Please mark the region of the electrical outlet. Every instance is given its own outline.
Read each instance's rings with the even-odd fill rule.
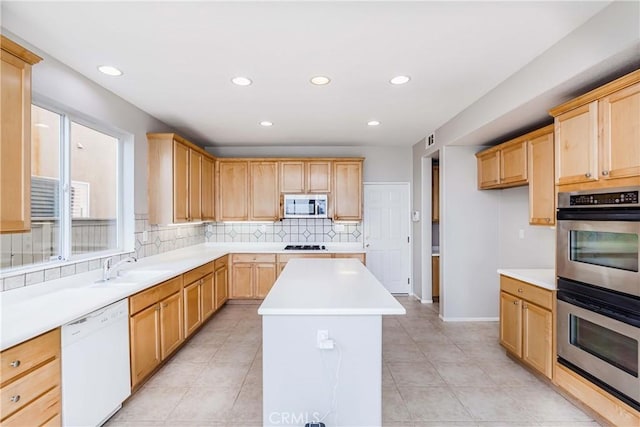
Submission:
[[[213,226],[210,224],[208,224],[206,229],[208,233],[209,232],[212,232],[213,230]]]
[[[523,229],[519,229],[518,235],[520,240],[525,238],[525,230]]]
[[[334,224],[334,228],[333,226],[335,232],[344,232],[345,228],[345,225],[343,224]]]
[[[147,232],[146,230],[142,232],[142,242],[147,242],[148,240],[148,230]]]
[[[334,345],[334,341],[329,339],[329,331],[327,330],[318,330],[317,333],[317,348],[320,349],[333,349]]]
[[[261,224],[258,226],[258,230],[263,233],[267,232],[266,231],[266,226],[265,224]]]
[[[180,227],[176,227],[176,237],[181,237],[182,235],[181,229]]]

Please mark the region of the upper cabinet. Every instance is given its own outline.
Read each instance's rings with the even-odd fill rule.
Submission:
[[[279,218],[279,203],[278,180],[278,161],[250,161],[250,201],[249,199],[250,212],[249,219],[256,221],[277,221]]]
[[[0,131],[1,136],[0,147],[0,233],[29,231],[31,213],[30,201],[31,153],[31,67],[43,59],[1,35],[1,41],[0,59],[2,63],[0,69],[1,80],[0,87],[1,98]]]
[[[150,134],[148,136],[148,186],[149,220],[151,224],[164,224],[181,223],[213,218],[213,159],[201,149],[175,134]]]
[[[527,139],[520,137],[513,140],[509,141],[483,151],[476,154],[477,159],[478,177],[478,189],[504,188],[525,185],[528,183],[527,159]]]
[[[222,221],[244,221],[248,220],[249,214],[248,205],[249,185],[249,162],[245,160],[219,160],[217,168],[218,199],[217,202],[217,220]]]
[[[363,162],[360,158],[359,160],[338,160],[334,161],[334,167],[333,200],[334,204],[333,211],[333,219],[339,221],[362,221],[362,170]]]
[[[556,183],[561,191],[568,191],[616,186],[637,185],[640,174],[640,100],[640,69],[631,73],[551,110],[550,114],[555,118],[556,145],[555,154]]]
[[[555,224],[555,204],[554,165],[554,138],[553,125],[550,125],[531,135],[529,141],[529,209],[530,217],[529,222],[533,225],[551,225]]]
[[[332,162],[329,160],[288,160],[279,162],[280,172],[280,193],[331,193]]]

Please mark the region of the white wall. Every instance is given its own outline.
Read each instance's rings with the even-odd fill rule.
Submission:
[[[440,315],[445,320],[477,319],[498,318],[498,283],[496,270],[499,266],[499,235],[500,191],[478,191],[476,184],[476,161],[475,154],[484,147],[448,146],[440,150],[440,177],[442,185],[442,191],[440,195],[441,211],[441,231],[440,242],[441,264]]]
[[[207,151],[216,156],[225,157],[347,157],[365,157],[363,176],[364,182],[411,182],[411,162],[412,156],[411,147],[348,146],[261,146],[251,147],[247,146],[227,147],[206,147]]]
[[[555,228],[544,226],[529,226],[528,198],[529,186],[515,188],[500,190],[492,190],[499,192],[499,226],[498,230],[499,238],[499,268],[554,268],[555,262]],[[524,239],[520,239],[519,230],[524,230]]]

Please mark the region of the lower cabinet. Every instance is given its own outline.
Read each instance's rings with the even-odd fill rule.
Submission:
[[[232,254],[232,268],[231,293],[230,298],[247,299],[264,298],[267,294],[275,282],[276,276],[276,254]]]
[[[215,296],[215,310],[219,309],[227,301],[229,296],[228,285],[228,255],[215,260],[214,265],[214,274]]]
[[[2,363],[0,374],[0,425],[17,427],[37,425],[61,426],[61,379],[60,356],[61,349],[60,336],[60,328],[0,352],[0,359]]]
[[[432,256],[432,302],[439,302],[440,280],[440,276],[439,271],[440,269],[439,256]]]
[[[509,352],[546,376],[552,379],[553,352],[553,291],[542,288],[501,275],[500,310],[500,344]]]
[[[277,254],[277,276],[279,276],[285,267],[289,260],[296,258],[321,258],[319,259],[328,258],[352,258],[359,259],[366,266],[366,254],[362,252],[351,252],[349,253],[318,253],[282,254]]]
[[[158,365],[175,351],[184,340],[182,316],[182,275],[138,293],[129,298],[130,312],[130,336],[131,374],[132,388],[135,388],[155,370]]]
[[[184,303],[184,323],[185,337],[190,336],[200,325],[202,321],[201,308],[201,281],[198,281],[185,286],[183,291]]]
[[[337,259],[340,258],[352,258],[359,259],[362,263],[362,264],[366,265],[366,254],[364,253],[335,253],[331,255],[333,256],[332,257]]]

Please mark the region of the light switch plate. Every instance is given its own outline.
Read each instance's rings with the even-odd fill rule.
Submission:
[[[142,232],[142,242],[147,242],[148,240],[148,230],[147,232],[146,230]]]

